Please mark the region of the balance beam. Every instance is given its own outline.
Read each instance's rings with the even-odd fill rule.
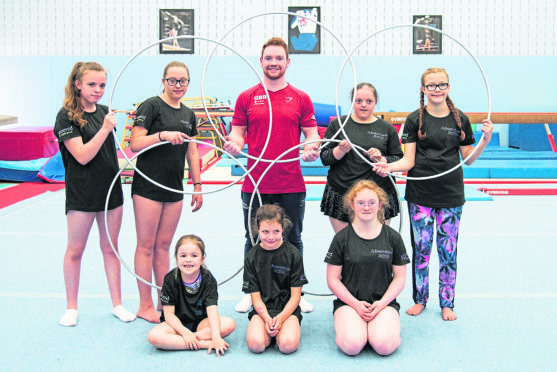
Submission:
[[[491,113],[491,119],[493,123],[500,124],[536,124],[557,123],[557,113],[553,112],[539,113],[523,113],[517,112],[515,113]],[[404,124],[405,121],[410,112],[375,112],[374,115],[387,121],[394,125],[399,125]],[[467,112],[466,114],[469,118],[471,123],[480,123],[487,118],[487,113],[479,112]]]

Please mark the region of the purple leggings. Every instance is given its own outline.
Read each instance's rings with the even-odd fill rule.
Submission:
[[[439,299],[441,307],[454,308],[454,302],[456,274],[457,241],[462,210],[462,206],[453,208],[430,208],[408,203],[411,228],[411,238],[413,253],[412,267],[413,271],[413,298],[415,303],[425,306],[429,297],[429,263],[433,242],[434,224],[437,225],[437,236],[436,240],[439,260]]]

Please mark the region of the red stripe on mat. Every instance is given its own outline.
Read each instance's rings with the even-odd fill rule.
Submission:
[[[491,195],[557,195],[557,189],[541,189],[543,188],[537,189],[536,188],[528,189],[512,188],[506,189],[484,188],[479,188],[478,190]]]
[[[0,208],[6,207],[48,191],[52,192],[57,191],[64,188],[66,184],[56,184],[40,183],[26,182],[10,187],[0,190]]]

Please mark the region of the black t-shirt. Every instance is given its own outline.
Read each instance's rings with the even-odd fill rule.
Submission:
[[[186,291],[179,268],[174,268],[165,276],[161,292],[160,298],[162,306],[175,306],[175,314],[180,320],[183,325],[202,320],[207,318],[207,306],[217,305],[218,297],[217,286],[217,282],[209,270],[201,266],[201,284],[199,289],[196,294],[191,294]],[[160,318],[161,322],[165,321],[163,311]]]
[[[335,235],[324,261],[329,264],[342,267],[341,276],[341,281],[352,295],[360,301],[366,301],[371,304],[376,301],[381,300],[393,279],[393,265],[399,266],[408,264],[410,262],[401,236],[393,229],[384,224],[380,233],[375,239],[366,239],[359,237],[350,224]],[[334,302],[335,310],[345,304],[337,298]],[[389,305],[397,310],[401,308],[395,299]]]
[[[266,307],[269,314],[273,317],[282,311],[289,300],[290,300],[292,287],[300,287],[308,283],[304,271],[302,256],[300,252],[295,246],[285,240],[280,247],[274,250],[264,250],[259,243],[247,252],[245,259],[243,282],[242,290],[246,293],[260,292],[262,300]],[[300,311],[299,307],[295,310]]]
[[[363,179],[373,180],[384,190],[396,200],[396,192],[393,184],[388,177],[381,177],[374,172],[372,166],[366,162],[351,149],[342,159],[337,160],[332,153],[338,142],[331,142],[323,148],[320,154],[323,164],[330,166],[327,178],[328,184],[340,193],[344,193],[357,181]],[[386,157],[388,162],[393,162],[400,159],[403,155],[396,129],[389,123],[382,119],[378,119],[372,123],[359,123],[349,118],[345,125],[344,130],[352,143],[367,150],[372,147],[380,150],[382,155]],[[334,119],[328,126],[324,136],[325,140],[331,138],[340,128],[339,119]],[[335,139],[344,141],[345,137],[341,131]],[[341,123],[345,120],[347,116],[342,116]]]
[[[170,106],[157,96],[146,100],[137,108],[134,126],[144,127],[149,135],[163,131],[177,131],[182,132],[191,137],[197,137],[196,118],[192,110],[182,104],[179,109]],[[180,145],[163,144],[151,149],[138,156],[137,167],[145,175],[163,185],[178,190],[183,190],[183,183],[185,164],[185,159],[189,143],[185,142]],[[183,199],[183,194],[165,190],[149,182],[135,171],[132,186],[132,195],[136,194],[155,201],[164,202],[175,202]]]
[[[465,136],[464,142],[460,140],[460,130],[452,114],[442,118],[433,117],[424,109],[422,131],[427,137],[421,141],[418,137],[418,111],[415,111],[408,116],[405,123],[402,138],[402,143],[416,143],[415,166],[408,172],[408,176],[415,177],[429,176],[443,172],[460,163],[460,146],[474,145],[475,141],[468,117],[458,109]],[[405,199],[412,203],[431,208],[449,208],[461,206],[465,203],[462,166],[441,177],[437,177],[429,180],[407,180]]]
[[[84,144],[88,143],[97,133],[101,128],[108,110],[107,106],[101,105],[96,105],[96,111],[91,113],[84,112],[82,117],[86,120],[86,124],[82,127],[68,118],[68,110],[61,108],[57,115],[53,131],[58,140],[61,155],[65,170],[65,186],[66,200],[65,211],[73,210],[87,212],[97,212],[104,211],[107,196],[110,185],[119,170],[118,162],[114,137],[109,135],[93,159],[84,165],[79,164],[63,143],[67,140],[77,137],[81,137]],[[118,179],[113,186],[108,205],[108,210],[113,209],[123,204],[123,197],[121,183]]]

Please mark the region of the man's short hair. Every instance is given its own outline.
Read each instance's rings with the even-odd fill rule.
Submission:
[[[274,37],[270,39],[263,45],[261,55],[261,59],[263,56],[263,54],[266,47],[271,46],[279,46],[284,48],[286,54],[286,58],[289,58],[289,55],[288,46],[284,40],[282,38],[278,37]]]

